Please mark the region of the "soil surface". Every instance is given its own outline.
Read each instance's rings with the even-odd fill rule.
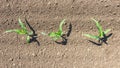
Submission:
[[[120,29],[120,0],[0,0],[0,68],[119,68],[120,66]],[[11,29],[19,29],[20,27],[18,23],[18,18],[20,17],[22,21],[26,24],[25,18],[33,28],[38,36],[37,40],[39,41],[40,45],[38,46],[37,42],[33,42],[29,44],[26,43],[26,37],[23,35],[18,35],[15,33],[5,33],[6,30]],[[111,29],[111,31],[106,35],[112,34],[107,40],[108,44],[104,44],[104,43],[100,46],[93,44],[87,40],[91,40],[97,42],[96,40],[85,37],[82,35],[85,33],[96,35],[97,35],[97,29],[94,22],[90,18],[94,18],[99,21],[100,21],[100,23],[104,29]],[[59,44],[53,41],[50,37],[42,35],[41,32],[45,32],[48,33],[52,31],[57,31],[58,29],[59,23],[64,19],[66,19],[65,24],[63,27],[63,30],[65,34],[69,32],[70,32],[69,38],[68,36],[66,45]]]

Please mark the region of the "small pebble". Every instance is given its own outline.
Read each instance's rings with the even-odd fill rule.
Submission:
[[[17,64],[13,63],[12,65],[15,66]]]
[[[57,55],[60,55],[62,53],[58,52]]]
[[[57,1],[55,4],[56,5],[58,5]]]
[[[117,4],[117,7],[120,7],[120,4]]]
[[[10,4],[7,4],[7,7],[10,7]]]
[[[20,55],[18,58],[19,59],[21,59]]]
[[[37,56],[37,54],[33,53],[32,52],[32,56],[35,57]]]
[[[111,23],[108,23],[109,26]]]
[[[51,2],[48,2],[48,5],[51,5]]]
[[[79,32],[78,28],[76,31],[77,32]]]
[[[90,26],[90,29],[92,29],[94,28]]]
[[[114,21],[114,18],[111,18],[111,21]]]
[[[13,58],[10,58],[9,61],[13,61]]]
[[[116,15],[118,13],[114,12],[113,11],[113,15]]]
[[[105,7],[109,7],[109,5],[105,5]]]
[[[100,0],[100,2],[104,2],[104,0]]]
[[[49,29],[52,29],[54,27],[50,26]]]
[[[74,6],[71,6],[71,8],[74,8]]]

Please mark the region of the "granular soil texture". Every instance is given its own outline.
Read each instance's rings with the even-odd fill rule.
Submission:
[[[120,45],[119,47],[120,41],[120,11],[120,0],[0,0],[0,68],[119,68],[120,66]],[[11,29],[16,29],[20,28],[19,24],[18,23],[18,18],[20,17],[22,21],[26,24],[26,20],[28,21],[31,26],[32,26],[36,33],[38,38],[36,39],[39,41],[40,45],[38,46],[37,42],[33,41],[32,43],[28,44],[26,42],[26,37],[23,35],[18,35],[15,33],[5,33],[6,30]],[[96,45],[88,41],[91,40],[97,42],[96,40],[88,38],[82,35],[86,33],[96,35],[97,33],[97,29],[95,25],[94,21],[91,20],[91,18],[95,18],[96,20],[100,21],[100,23],[104,29],[111,29],[111,30],[107,35],[111,34],[111,35],[107,40],[108,44]],[[66,41],[66,45],[59,44],[55,42],[50,38],[47,36],[42,35],[41,32],[45,32],[48,33],[52,31],[57,31],[58,29],[59,23],[64,19],[66,19],[65,24],[64,26],[63,24],[63,29],[64,33],[69,33],[70,34]]]

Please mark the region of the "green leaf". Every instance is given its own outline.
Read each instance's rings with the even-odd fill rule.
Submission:
[[[12,29],[14,30],[8,30],[5,32],[14,32],[18,34],[25,34],[25,32],[21,30],[17,29]]]
[[[30,43],[30,36],[27,36],[27,43]]]
[[[110,29],[108,29],[104,31],[104,34],[106,34],[112,30]]]
[[[61,31],[56,32],[57,35],[62,36],[63,32]]]
[[[20,18],[19,17],[18,21],[22,29],[26,30],[26,28],[24,24],[22,22]]]
[[[48,34],[48,36],[53,37],[57,36],[56,35],[56,33],[54,32],[52,32]]]
[[[53,38],[52,39],[55,41],[60,38],[61,38],[61,35],[57,34],[59,33],[52,32],[47,35]]]
[[[99,40],[99,37],[97,36],[92,35],[88,34],[84,34],[84,36],[94,39]]]
[[[59,32],[63,32],[62,29],[63,24],[65,23],[65,19],[63,19],[60,23],[59,28]]]
[[[50,32],[48,35],[48,36],[53,37],[51,38],[55,41],[60,38],[61,38],[62,34],[63,34],[62,27],[64,23],[65,19],[61,21],[59,26],[59,30],[56,32]],[[43,35],[46,35],[46,34],[42,32]]]
[[[96,24],[97,28],[99,32],[99,37],[103,37],[103,31],[101,26],[98,21],[92,18],[92,19]]]
[[[5,32],[14,32],[18,34],[23,34],[27,35],[27,39],[26,37],[28,44],[30,41],[30,35],[33,35],[33,31],[29,32],[27,30],[25,26],[20,19],[20,17],[18,20],[19,24],[21,27],[21,29],[18,29],[8,30]]]
[[[6,33],[11,32],[17,32],[14,30],[7,30]]]

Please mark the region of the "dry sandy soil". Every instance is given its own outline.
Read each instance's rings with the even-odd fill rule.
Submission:
[[[120,26],[120,0],[0,0],[0,68],[120,68],[120,34],[119,30]],[[25,17],[29,23],[33,28],[36,32],[38,37],[37,39],[40,43],[39,47],[36,42],[33,42],[29,44],[26,43],[25,36],[21,35],[17,35],[16,33],[4,33],[5,31],[9,29],[20,28],[19,23],[18,25],[18,20],[19,16],[26,25],[25,21]],[[93,44],[87,40],[91,40],[97,42],[93,39],[92,39],[82,36],[83,33],[96,34],[97,34],[97,29],[94,22],[90,20],[92,19],[90,18],[95,18],[95,19],[100,21],[100,23],[104,29],[109,29],[110,27],[111,31],[108,34],[112,33],[111,37],[109,37],[107,41],[108,45],[104,44],[104,43],[100,46]],[[72,26],[71,28],[71,32],[69,37],[67,37],[67,41],[66,45],[58,44],[53,41],[48,37],[41,34],[41,32],[45,32],[48,33],[52,31],[56,31],[58,28],[60,21],[64,19],[66,19],[66,23],[63,27],[65,33],[66,33],[70,30],[69,27],[70,22]]]

